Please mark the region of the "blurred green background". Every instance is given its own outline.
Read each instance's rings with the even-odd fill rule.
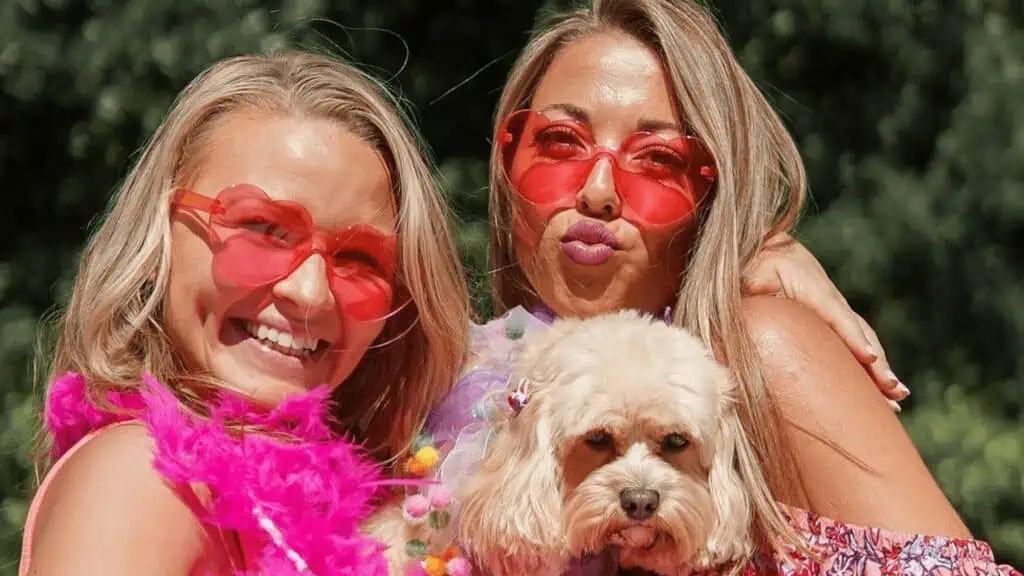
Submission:
[[[781,111],[800,144],[810,174],[813,198],[799,232],[856,308],[877,329],[894,366],[913,391],[902,418],[943,488],[978,536],[992,543],[1000,560],[1024,567],[1024,282],[1024,8],[1019,0],[720,0],[714,7],[741,61]],[[481,289],[485,267],[486,160],[492,111],[506,72],[544,4],[521,0],[388,0],[0,0],[0,180],[4,189],[0,223],[6,233],[0,244],[0,380],[4,396],[0,417],[0,574],[15,574],[22,524],[32,486],[30,452],[35,410],[31,363],[37,319],[63,295],[87,230],[178,90],[208,63],[230,54],[300,46],[349,55],[391,82],[415,110],[459,215],[459,242],[474,273],[481,311],[488,307]]]

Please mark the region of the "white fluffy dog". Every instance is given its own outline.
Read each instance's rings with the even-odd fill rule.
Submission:
[[[563,574],[572,559],[617,547],[620,565],[673,575],[739,560],[752,554],[751,504],[736,469],[737,445],[743,438],[733,406],[734,384],[729,374],[697,339],[685,331],[630,311],[584,320],[561,320],[525,340],[513,377],[527,390],[528,403],[501,426],[474,478],[455,494],[461,506],[458,530],[459,543],[484,574],[545,576]]]

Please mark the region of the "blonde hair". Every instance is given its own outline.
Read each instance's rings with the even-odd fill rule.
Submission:
[[[741,314],[741,270],[762,247],[765,239],[794,225],[806,194],[806,175],[796,146],[777,114],[738,63],[711,14],[696,2],[680,0],[594,0],[588,7],[558,15],[536,31],[514,65],[495,114],[495,131],[513,111],[528,106],[534,91],[558,51],[572,42],[603,32],[622,33],[638,40],[659,55],[670,79],[679,114],[714,156],[719,174],[712,199],[702,207],[699,235],[687,260],[673,321],[691,330],[722,355],[739,382],[739,409],[749,448],[738,462],[755,504],[755,530],[774,547],[787,542],[803,547],[775,499],[793,495],[794,471],[777,406],[767,389],[765,375]],[[491,152],[491,257],[495,272],[493,292],[497,313],[537,299],[515,259],[511,234],[512,203],[497,144]]]
[[[399,106],[382,84],[346,63],[324,56],[297,51],[271,55],[249,55],[224,59],[203,72],[182,91],[113,199],[108,214],[86,245],[69,301],[55,322],[57,340],[50,360],[49,379],[71,370],[85,375],[92,399],[101,399],[105,389],[138,387],[141,373],[149,373],[187,397],[183,383],[196,378],[185,371],[163,329],[162,308],[170,271],[170,193],[175,187],[188,185],[201,167],[204,146],[221,119],[240,110],[328,119],[346,127],[378,151],[387,163],[398,215],[398,267],[401,286],[412,298],[412,304],[387,322],[378,341],[387,345],[371,348],[350,377],[336,391],[338,422],[381,454],[398,455],[408,446],[430,409],[450,389],[466,351],[469,324],[468,291],[448,223],[448,216],[430,165],[421,152],[420,141]]]

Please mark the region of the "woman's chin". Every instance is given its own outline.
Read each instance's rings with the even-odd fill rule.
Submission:
[[[278,352],[264,348],[257,342],[242,342],[228,349],[224,349],[212,359],[211,368],[214,375],[232,390],[241,394],[266,407],[273,407],[289,397],[306,392],[326,383],[329,379],[319,374],[326,372],[318,366],[304,365],[295,359],[284,357]]]
[[[213,371],[230,386],[262,402],[267,398],[277,402],[289,395],[306,391],[328,382],[337,356],[327,347],[311,351],[281,346],[273,342],[255,337],[245,330],[241,323],[228,320],[223,323],[217,343],[208,353]]]

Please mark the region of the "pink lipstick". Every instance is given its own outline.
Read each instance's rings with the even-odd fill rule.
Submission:
[[[571,225],[562,238],[563,250],[568,258],[578,264],[586,266],[598,266],[611,258],[620,246],[614,235],[604,226],[594,221],[584,220]]]

